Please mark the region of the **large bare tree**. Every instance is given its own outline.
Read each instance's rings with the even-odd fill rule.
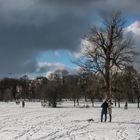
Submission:
[[[134,55],[133,40],[124,34],[125,30],[125,20],[121,14],[120,12],[115,12],[109,16],[103,17],[103,19],[102,23],[100,27],[93,27],[90,32],[84,39],[83,43],[84,47],[83,56],[81,60],[81,57],[79,62],[78,60],[78,65],[84,69],[85,70],[92,71],[96,73],[100,73],[103,77],[105,82],[106,92],[105,97],[110,98],[111,96],[111,88],[110,83],[111,79],[111,71],[115,69],[123,69],[126,65],[131,64],[132,64]]]

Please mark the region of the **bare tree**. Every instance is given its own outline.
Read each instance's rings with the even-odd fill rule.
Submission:
[[[62,93],[61,95],[62,91],[62,87],[63,87],[62,81],[61,72],[57,70],[58,71],[54,71],[56,72],[50,74],[48,78],[49,81],[48,82],[46,90],[46,96],[49,103],[49,106],[51,106],[55,108],[56,106],[57,108],[57,102],[60,102],[62,98]]]
[[[90,33],[87,35],[83,41],[84,49],[82,58],[79,59],[82,61],[78,61],[78,65],[85,70],[92,71],[96,73],[100,73],[103,77],[105,82],[106,92],[105,97],[111,98],[111,88],[110,84],[111,72],[114,69],[122,69],[127,65],[133,62],[134,51],[133,47],[133,43],[132,39],[128,38],[129,37],[124,36],[124,33],[125,21],[120,12],[117,12],[112,14],[112,15],[107,17],[103,17],[103,21],[101,27],[94,27],[92,28]]]

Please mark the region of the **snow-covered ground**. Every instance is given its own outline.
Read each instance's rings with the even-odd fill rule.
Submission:
[[[40,103],[26,103],[25,108],[22,108],[21,105],[17,105],[13,102],[9,103],[0,103],[0,140],[140,140],[140,109],[136,109],[136,104],[130,105],[128,110],[124,110],[123,108],[113,108],[113,119],[111,123],[107,122],[100,123],[100,116],[101,108],[99,107],[101,103],[95,104],[95,108],[89,107],[91,108],[73,108],[73,103],[67,103],[60,105],[63,107],[55,108],[45,108],[41,107]]]

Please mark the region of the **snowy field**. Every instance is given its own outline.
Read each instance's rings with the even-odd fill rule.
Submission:
[[[25,108],[22,108],[21,105],[17,105],[13,102],[11,103],[0,103],[0,140],[140,140],[140,109],[136,109],[136,104],[130,105],[128,110],[124,110],[123,108],[113,108],[113,119],[111,123],[107,122],[100,123],[100,116],[101,108],[99,107],[101,103],[95,104],[95,108],[89,107],[91,108],[73,108],[73,103],[68,103],[62,104],[62,107],[56,108],[42,108],[40,103],[26,103]],[[89,121],[89,119],[93,119],[93,121]]]

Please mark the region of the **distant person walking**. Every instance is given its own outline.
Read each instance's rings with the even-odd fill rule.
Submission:
[[[23,109],[25,106],[25,101],[23,99],[22,104]]]
[[[112,108],[113,102],[112,104],[111,100],[112,99],[108,100],[108,110],[109,118],[109,122],[113,121],[112,120]]]
[[[107,112],[108,104],[106,99],[102,104],[101,107],[102,107],[101,116],[101,122],[103,122],[103,115],[105,117],[104,120],[105,123],[107,119]]]

